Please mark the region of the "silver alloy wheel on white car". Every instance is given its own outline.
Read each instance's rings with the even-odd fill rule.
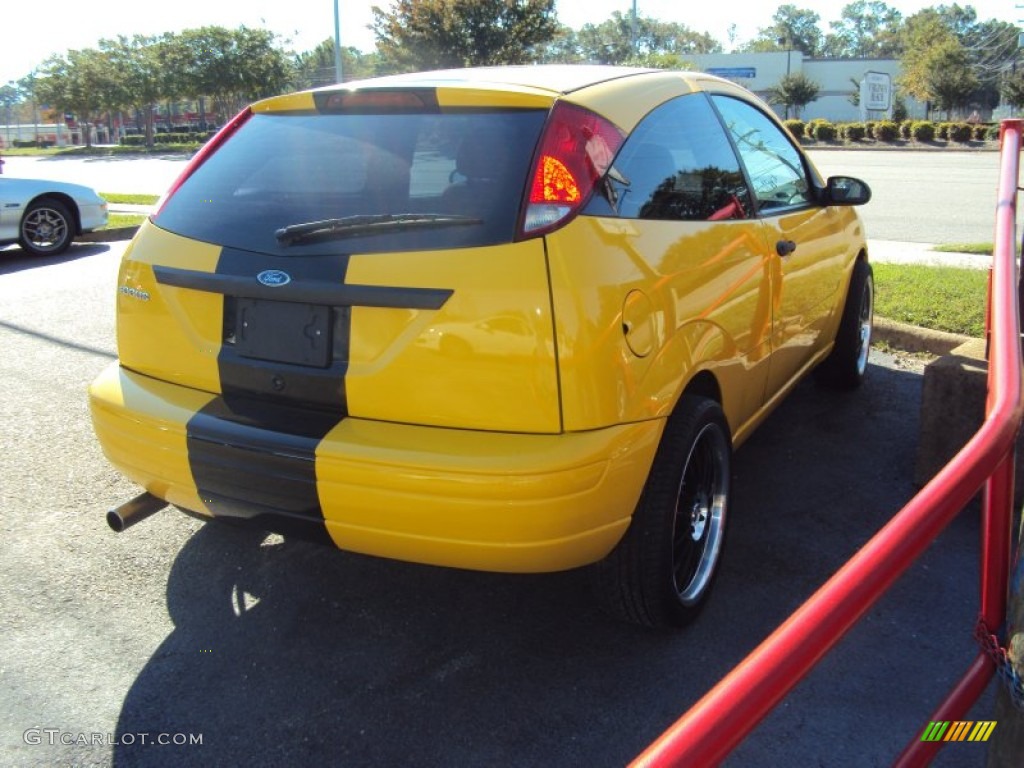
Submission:
[[[21,221],[19,243],[24,250],[36,256],[58,255],[69,247],[74,236],[74,220],[66,205],[59,201],[51,198],[43,198],[30,204]]]

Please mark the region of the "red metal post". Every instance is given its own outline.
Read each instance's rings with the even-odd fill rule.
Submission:
[[[1001,172],[996,218],[994,266],[990,273],[986,328],[989,345],[989,394],[987,412],[992,414],[1001,387],[1009,384],[1015,368],[1018,388],[1021,380],[1019,282],[1016,258],[1015,222],[1022,121],[1005,121],[1001,128]],[[1011,561],[1015,460],[1015,452],[1012,446],[986,481],[982,512],[981,553],[980,618],[986,628],[995,631],[1005,622]],[[983,652],[977,658],[962,680],[927,720],[935,721],[961,719],[981,694],[994,673],[993,662]],[[901,768],[928,764],[944,743],[915,740],[908,743],[895,764]],[[1018,300],[1012,314],[1008,308],[1013,301],[1008,294],[1012,291]],[[1011,326],[1011,313],[1017,321]]]

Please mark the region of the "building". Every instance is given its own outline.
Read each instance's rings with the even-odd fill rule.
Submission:
[[[820,117],[836,123],[863,121],[867,119],[885,119],[885,111],[880,109],[863,112],[860,106],[854,104],[852,98],[865,80],[894,83],[900,72],[900,62],[894,59],[829,59],[807,58],[799,50],[763,53],[709,54],[690,55],[690,59],[698,69],[725,77],[753,91],[767,100],[768,91],[777,85],[786,75],[801,72],[820,86],[819,98],[804,107],[798,117],[806,121]],[[915,119],[926,119],[926,105],[908,97],[905,101],[908,117]],[[775,105],[777,113],[784,117],[784,107]],[[870,105],[871,96],[863,100],[865,106]],[[869,73],[876,73],[883,77],[869,77]],[[890,105],[892,92],[890,87],[888,94]]]
[[[82,128],[73,122],[70,125],[66,123],[21,123],[14,125],[0,125],[0,149],[15,147],[19,145],[36,143],[45,146],[65,147],[83,144]],[[102,126],[90,126],[91,143],[101,143],[107,134]]]

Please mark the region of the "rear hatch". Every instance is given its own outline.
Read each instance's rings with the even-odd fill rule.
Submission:
[[[336,416],[468,429],[553,433],[561,430],[552,311],[543,237],[515,241],[524,191],[554,94],[491,92],[478,88],[393,88],[307,93],[268,100],[243,113],[200,153],[133,244],[123,264],[119,287],[118,328],[121,365],[142,374],[223,396],[318,410]]]

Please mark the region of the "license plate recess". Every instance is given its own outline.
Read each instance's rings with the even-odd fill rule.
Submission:
[[[308,366],[327,367],[331,362],[331,310],[329,306],[245,298],[239,298],[236,302],[234,337],[236,352],[241,356],[268,361]]]

